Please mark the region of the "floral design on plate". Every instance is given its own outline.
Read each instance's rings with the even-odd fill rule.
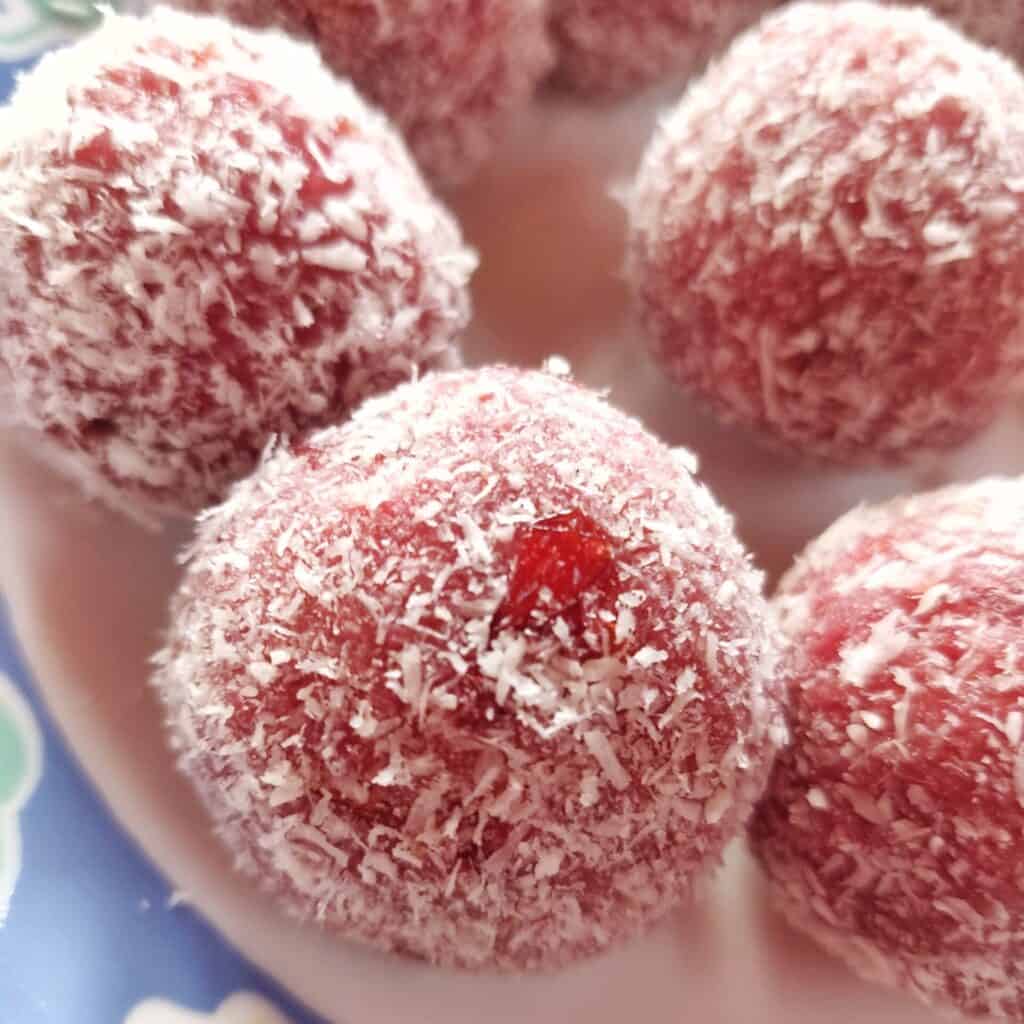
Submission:
[[[21,865],[21,846],[18,815],[35,788],[41,774],[42,758],[42,740],[33,715],[24,699],[7,678],[0,674],[0,927],[5,921]]]
[[[150,4],[144,0],[47,0],[0,0],[0,64],[26,60],[68,40],[99,21],[101,8],[107,6],[131,13],[140,13]]]
[[[162,999],[151,999],[135,1007],[126,1018],[123,1024],[291,1024],[285,1017],[263,998],[249,993],[236,993],[210,1014],[190,1010]]]

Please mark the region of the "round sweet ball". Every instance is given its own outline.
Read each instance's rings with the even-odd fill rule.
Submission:
[[[546,0],[340,0],[173,0],[177,5],[196,11],[218,13],[246,24],[276,26],[314,41],[327,65],[354,83],[358,90],[394,120],[426,175],[438,185],[453,186],[466,182],[490,154],[513,118],[530,103],[538,84],[551,68],[553,56],[546,20]]]
[[[747,818],[783,734],[775,671],[777,641],[755,573],[734,535],[730,519],[694,478],[689,454],[666,448],[634,421],[557,374],[494,368],[433,375],[366,403],[350,421],[278,450],[201,525],[156,675],[181,763],[240,867],[300,918],[315,919],[348,938],[449,966],[511,970],[555,968],[635,933],[689,897]]]
[[[769,16],[736,43],[665,119],[646,154],[630,200],[630,272],[644,329],[670,377],[711,404],[718,412],[801,454],[850,463],[896,463],[959,445],[987,425],[1024,365],[1021,313],[1024,308],[1024,134],[1020,130],[1024,80],[1009,61],[966,40],[926,11],[852,3],[793,5]]]
[[[754,22],[776,0],[581,0],[552,0],[550,23],[557,54],[555,79],[562,88],[593,98],[616,98],[668,81],[683,80],[701,70],[713,54],[727,44],[734,35]]]
[[[1024,937],[1024,644],[1024,479],[992,479],[849,513],[812,545],[782,583],[776,601],[793,662],[789,700],[792,745],[780,758],[752,827],[753,843],[779,905],[789,919],[868,978],[908,990],[932,1005],[990,1019],[1024,1020],[1024,978],[1019,967]]]
[[[362,398],[412,377],[419,368],[452,364],[452,340],[469,319],[468,279],[475,263],[451,217],[428,192],[398,136],[354,92],[323,69],[312,49],[283,37],[232,28],[218,20],[162,11],[141,20],[110,15],[96,33],[66,50],[48,56],[20,84],[10,106],[0,113],[0,387],[6,415],[49,436],[54,457],[89,489],[137,517],[191,512],[225,496],[228,483],[253,468],[269,438],[341,419]]]

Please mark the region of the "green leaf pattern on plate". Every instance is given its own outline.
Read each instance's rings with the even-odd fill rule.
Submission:
[[[140,13],[148,4],[146,0],[50,0],[0,0],[0,63],[26,60],[72,38],[77,34],[99,21],[101,7],[109,7],[132,13]]]
[[[42,764],[42,741],[36,722],[27,704],[9,680],[0,674],[0,927],[4,923],[21,865],[21,846],[18,815],[38,783]]]

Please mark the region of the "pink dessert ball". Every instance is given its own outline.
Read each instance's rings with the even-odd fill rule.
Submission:
[[[1024,978],[1019,961],[1024,939],[1024,653],[1024,479],[992,479],[849,513],[814,543],[782,582],[776,603],[794,662],[789,694],[793,745],[781,756],[752,828],[754,846],[780,906],[789,919],[868,978],[909,990],[931,1004],[990,1019],[1024,1020]]]
[[[551,29],[558,53],[556,78],[561,86],[591,97],[618,97],[667,80],[681,80],[701,70],[710,57],[742,29],[753,23],[761,13],[772,5],[773,0],[551,0]]]
[[[1024,151],[1020,129],[1024,81],[1009,61],[964,39],[927,12],[855,3],[797,4],[768,16],[734,45],[665,118],[644,159],[631,199],[630,270],[644,328],[670,376],[722,414],[800,452],[846,462],[899,462],[923,451],[956,447],[988,424],[1024,365],[1021,313],[1024,308]]]
[[[351,91],[321,67],[312,48],[287,39],[229,27],[217,20],[161,11],[143,20],[109,16],[97,33],[43,61],[21,81],[9,108],[0,112],[0,393],[6,417],[47,434],[52,454],[91,491],[138,517],[193,511],[223,497],[229,483],[252,468],[270,437],[338,420],[362,398],[413,376],[418,368],[450,364],[453,338],[469,318],[467,282],[475,262],[451,217],[428,192],[396,134]]]
[[[689,454],[668,448],[603,400],[555,374],[493,368],[429,376],[368,402],[346,423],[274,452],[200,527],[156,676],[182,768],[195,785],[238,866],[301,918],[315,919],[345,937],[454,967],[510,970],[551,968],[593,953],[640,930],[689,897],[746,820],[785,733],[777,700],[776,643],[756,573],[733,533],[731,520],[694,478]]]
[[[464,183],[489,155],[511,118],[530,102],[538,82],[548,71],[553,60],[545,16],[547,0],[330,0],[174,0],[175,4],[199,11],[219,13],[245,24],[280,27],[314,41],[327,65],[351,81],[366,98],[377,104],[398,126],[425,173],[441,186]]]

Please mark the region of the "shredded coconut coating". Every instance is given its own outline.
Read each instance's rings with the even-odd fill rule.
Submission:
[[[617,98],[667,80],[681,80],[701,71],[711,56],[773,5],[774,0],[591,0],[553,0],[550,22],[558,57],[555,78],[560,86],[594,98]]]
[[[831,5],[798,4],[768,16],[735,44],[664,120],[644,159],[631,199],[630,272],[645,330],[671,377],[709,402],[721,414],[802,453],[847,462],[896,462],[960,444],[990,421],[1024,362],[1020,319],[1024,301],[1024,158],[1020,129],[1024,81],[1009,61],[968,41],[923,9],[903,10],[856,2]]]
[[[993,1019],[1024,1020],[1024,977],[1020,968],[1024,934],[1024,479],[991,479],[850,513],[813,544],[782,583],[775,601],[793,656],[789,714],[794,741],[780,759],[752,827],[753,843],[782,909],[790,919],[868,978],[907,989],[931,1004]]]
[[[440,185],[451,186],[466,182],[490,154],[511,118],[527,106],[554,59],[546,21],[546,0],[286,0],[173,0],[176,5],[196,11],[219,13],[245,24],[272,24],[316,42],[326,63],[338,73],[351,79],[360,92],[383,109],[401,130],[412,152],[429,178]]]
[[[109,15],[101,29],[72,48],[48,56],[21,82],[10,107],[0,113],[0,393],[11,417],[50,436],[58,461],[92,491],[138,517],[192,511],[224,498],[228,484],[253,467],[270,436],[337,421],[364,397],[413,377],[419,368],[453,364],[453,339],[469,319],[468,280],[476,259],[463,245],[455,221],[428,192],[401,142],[384,120],[321,66],[312,48],[280,36],[232,28],[220,21],[161,10],[144,20]]]
[[[761,594],[761,578],[735,538],[730,518],[694,478],[690,454],[668,448],[599,398],[555,374],[493,368],[431,376],[366,403],[349,422],[277,451],[201,524],[156,673],[182,769],[195,784],[239,866],[302,918],[314,919],[352,939],[459,968],[551,969],[632,935],[689,897],[747,818],[785,734],[777,697],[777,639]],[[551,548],[527,549],[553,521],[590,524],[587,538],[562,534],[590,563],[558,564]],[[610,559],[602,585],[586,575],[606,541]],[[551,595],[568,580],[577,600]]]

